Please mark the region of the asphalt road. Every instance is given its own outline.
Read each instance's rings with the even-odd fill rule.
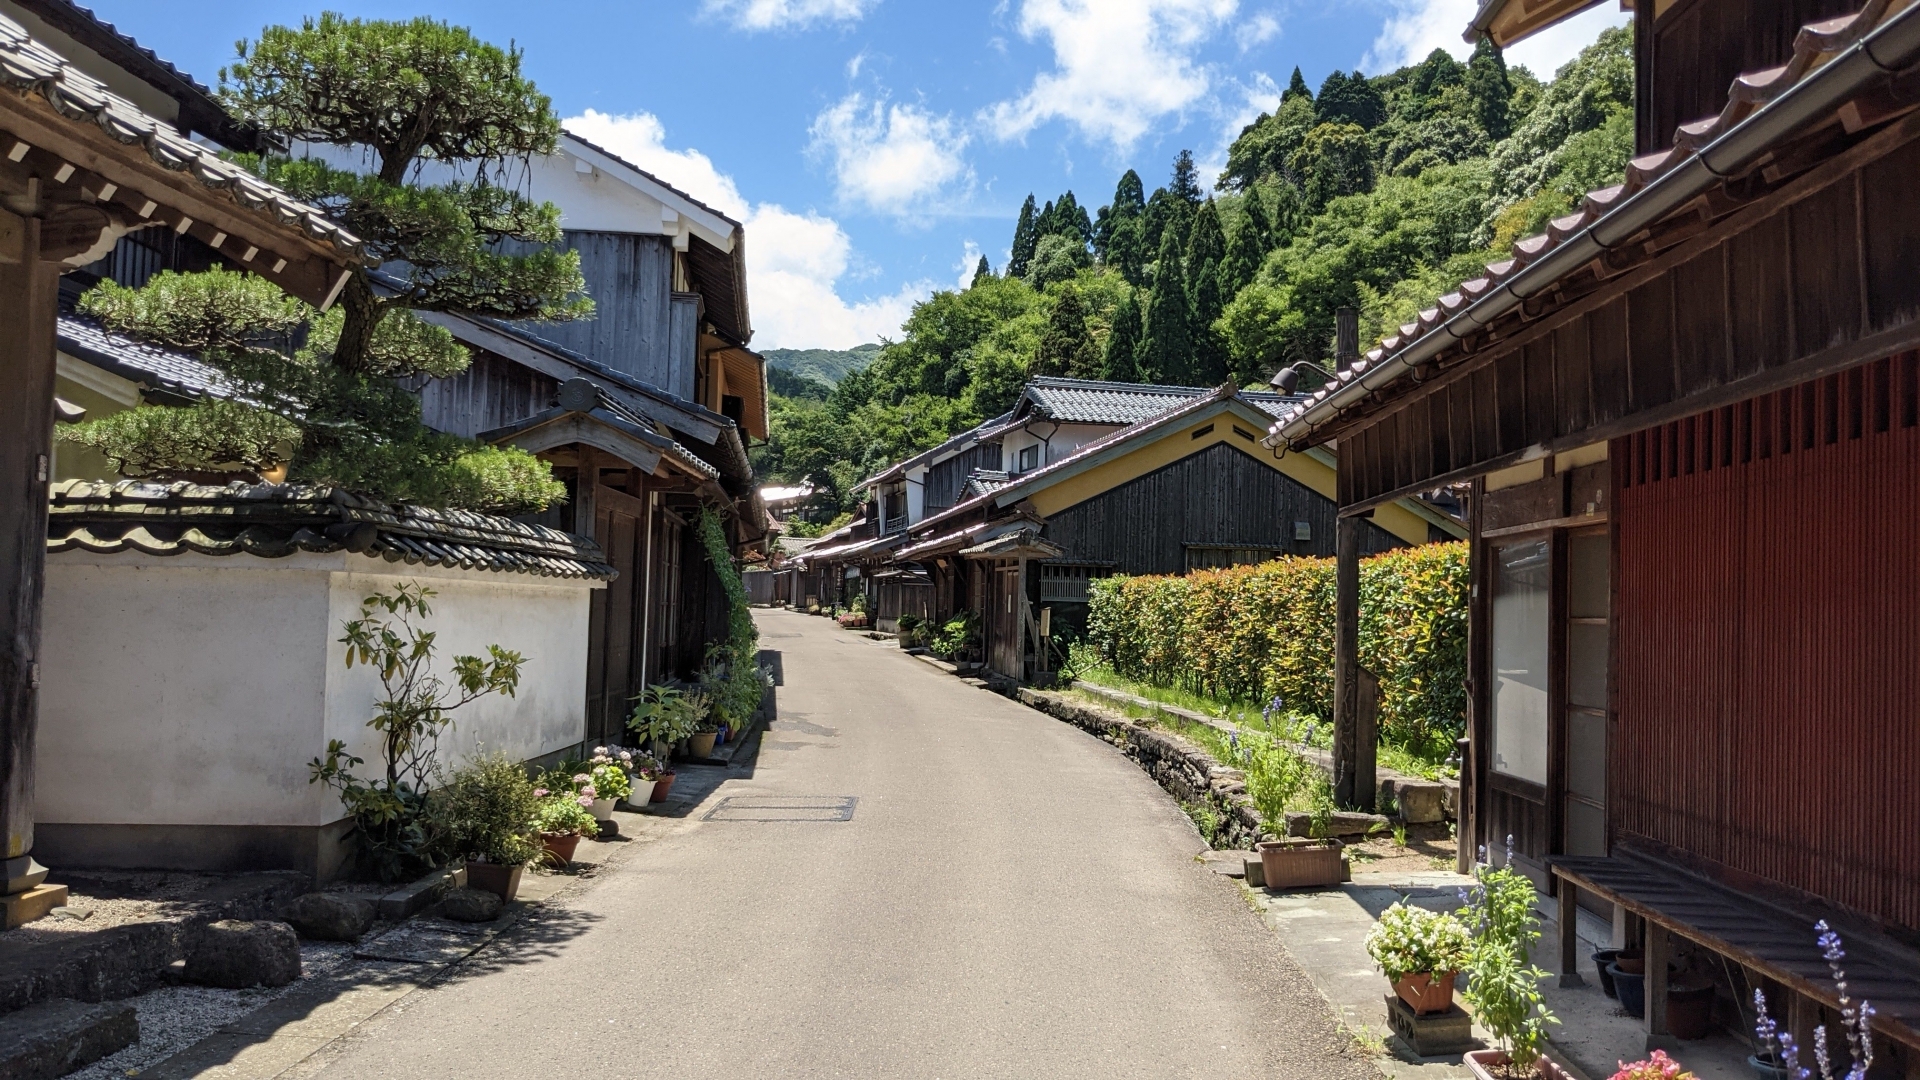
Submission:
[[[1085,734],[815,617],[759,611],[764,646],[784,654],[779,716],[750,775],[733,777],[661,839],[640,847],[551,912],[468,961],[466,973],[413,996],[362,1028],[319,1074],[331,1078],[657,1077],[698,1078],[1378,1077],[1337,1031],[1325,1005],[1230,883],[1193,861],[1204,845],[1176,805],[1117,751]],[[704,820],[726,796],[855,797],[850,821]]]

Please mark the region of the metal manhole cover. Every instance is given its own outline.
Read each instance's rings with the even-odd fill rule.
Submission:
[[[734,796],[725,798],[702,818],[707,821],[775,822],[843,822],[852,819],[858,799],[852,796],[771,796]]]

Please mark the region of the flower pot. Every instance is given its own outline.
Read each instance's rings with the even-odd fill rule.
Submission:
[[[512,901],[517,893],[523,870],[522,865],[507,865],[469,860],[466,864],[468,886],[499,895],[503,901]]]
[[[1712,1032],[1712,1016],[1715,993],[1711,983],[1697,982],[1681,985],[1669,985],[1667,1001],[1667,1031],[1676,1038],[1684,1040],[1696,1040],[1705,1038]]]
[[[541,833],[542,845],[549,863],[557,867],[564,868],[571,862],[581,839],[580,833]]]
[[[697,758],[710,758],[713,753],[716,741],[716,732],[709,731],[693,734],[688,741],[688,750],[689,756]]]
[[[1271,890],[1287,888],[1336,885],[1345,879],[1345,866],[1341,857],[1342,843],[1337,839],[1287,839],[1261,842],[1257,846],[1262,863],[1265,887]]]
[[[1493,1049],[1466,1052],[1463,1062],[1473,1076],[1482,1080],[1511,1080],[1513,1074],[1508,1071],[1509,1055],[1505,1051]],[[1536,1060],[1532,1075],[1543,1080],[1569,1080],[1567,1073],[1547,1057],[1542,1056]]]
[[[1592,958],[1598,971],[1600,986],[1604,995],[1609,998],[1617,998],[1617,992],[1611,975],[1608,970],[1609,965],[1618,959],[1623,950],[1611,949],[1603,949],[1592,952]]]
[[[1630,974],[1644,974],[1644,952],[1639,949],[1626,949],[1620,951],[1615,960],[1620,970]]]
[[[723,727],[716,731],[715,747],[724,746],[729,738],[729,728]]]
[[[655,782],[655,786],[649,798],[649,802],[657,804],[667,802],[668,795],[676,777],[676,773],[668,772]]]
[[[1771,1051],[1748,1056],[1747,1062],[1756,1080],[1791,1080],[1789,1072],[1777,1059]]]
[[[1644,1016],[1645,971],[1629,972],[1622,969],[1617,959],[1608,969],[1613,980],[1622,1009],[1630,1016],[1638,1018]]]
[[[612,798],[600,798],[594,800],[590,808],[590,812],[597,821],[605,822],[611,820],[616,800]]]
[[[630,780],[631,790],[625,801],[630,808],[644,806],[650,799],[655,787],[656,782],[648,779],[643,779],[636,775]]]
[[[1418,1014],[1444,1013],[1451,1007],[1457,972],[1434,973],[1405,973],[1392,984],[1397,996]]]

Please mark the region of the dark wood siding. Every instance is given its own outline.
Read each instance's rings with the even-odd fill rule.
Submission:
[[[1512,344],[1487,349],[1489,356],[1403,396],[1394,406],[1340,433],[1341,503],[1359,505],[1510,462],[1531,448],[1569,449],[1906,349],[1920,333],[1920,277],[1911,270],[1920,250],[1920,203],[1900,196],[1920,172],[1920,142],[1909,142],[1862,168],[1760,217],[1730,226],[1736,230],[1611,299],[1578,304],[1519,333]]]
[[[566,246],[579,253],[588,292],[597,305],[594,317],[578,321],[524,324],[530,332],[691,400],[693,396],[691,369],[683,373],[684,386],[670,383],[675,373],[671,362],[673,267],[671,237],[571,230],[566,233]]]
[[[976,445],[929,468],[926,476],[924,496],[925,513],[929,515],[955,505],[959,491],[969,473],[975,469],[999,470],[1002,466],[1001,445],[997,442]]]
[[[471,438],[480,433],[518,421],[550,407],[557,388],[556,380],[486,351],[475,351],[469,369],[454,377],[428,380],[420,388],[422,420],[429,428]]]
[[[1653,23],[1649,34],[1644,25],[1637,35],[1637,145],[1641,153],[1670,146],[1676,126],[1720,113],[1735,76],[1784,64],[1791,55],[1793,40],[1802,25],[1859,10],[1860,0],[1679,0]]]
[[[1186,545],[1262,547],[1281,553],[1329,557],[1333,554],[1336,516],[1334,502],[1231,445],[1217,442],[1206,449],[1049,516],[1044,535],[1067,552],[1060,561],[1112,564],[1118,572],[1133,574],[1183,573]],[[1373,554],[1404,544],[1369,521],[1364,529],[1364,554]],[[1312,539],[1303,542],[1292,539],[1296,521],[1308,521]]]
[[[1616,836],[1645,838],[1744,873],[1829,899],[1911,930],[1920,930],[1920,845],[1913,840],[1920,794],[1909,778],[1920,757],[1912,691],[1920,676],[1920,482],[1920,355],[1908,353],[1615,440],[1615,732],[1610,760],[1611,819]]]

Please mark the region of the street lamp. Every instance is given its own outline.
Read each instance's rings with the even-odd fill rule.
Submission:
[[[1278,389],[1282,394],[1294,394],[1298,383],[1299,368],[1309,368],[1318,373],[1329,382],[1336,381],[1337,375],[1310,361],[1299,361],[1294,364],[1283,367],[1271,378],[1270,384]]]

